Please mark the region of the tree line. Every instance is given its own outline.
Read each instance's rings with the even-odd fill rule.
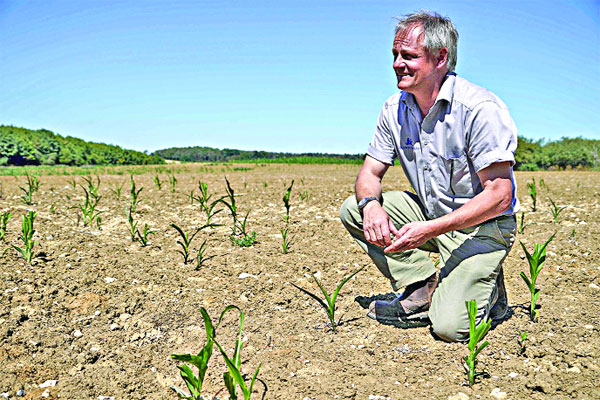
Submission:
[[[157,155],[150,155],[136,151],[123,149],[119,146],[90,142],[70,136],[64,137],[45,129],[33,130],[11,126],[0,125],[0,166],[13,165],[17,166],[30,165],[68,165],[72,166],[89,165],[131,165],[164,164],[164,159]]]

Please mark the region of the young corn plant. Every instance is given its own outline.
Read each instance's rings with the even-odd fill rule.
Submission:
[[[230,210],[233,222],[232,227],[232,236],[236,236],[237,230],[238,221],[237,208],[234,191],[229,182],[226,176],[225,178],[227,187],[227,193],[226,197],[230,200],[226,201],[223,197],[221,200]]]
[[[12,216],[11,212],[5,211],[0,214],[0,240],[4,243],[6,243],[6,239],[5,239],[7,227],[8,222]]]
[[[241,389],[244,400],[248,400],[251,398],[253,387],[260,369],[262,363],[259,363],[248,385],[246,383],[243,375],[241,371],[242,332],[244,320],[244,314],[237,306],[228,306],[232,309],[237,309],[240,314],[240,321],[238,335],[234,347],[234,352],[232,358],[229,358],[222,346],[215,340],[215,344],[216,344],[227,365],[229,372],[223,373],[224,383],[229,393],[230,399],[238,399],[236,385]]]
[[[112,187],[109,188],[113,194],[114,194],[118,201],[119,200],[120,200],[122,189],[124,184],[122,183],[119,185],[118,186],[115,182]]]
[[[160,192],[162,187],[162,181],[161,183],[160,179],[158,175],[155,175],[153,179],[155,186]]]
[[[175,188],[177,183],[177,179],[176,179],[175,175],[171,174],[170,176],[169,174],[169,184],[170,192],[174,193],[175,192]]]
[[[476,300],[465,301],[468,314],[469,322],[469,339],[468,343],[469,355],[463,358],[465,370],[468,378],[469,384],[472,388],[476,377],[482,374],[475,371],[478,362],[477,357],[480,352],[490,343],[487,340],[478,346],[479,342],[485,337],[491,327],[491,321],[482,321],[477,327],[475,326],[477,311],[477,305]]]
[[[153,231],[150,231],[147,223],[145,223],[142,232],[139,231],[139,229],[136,229],[136,233],[139,239],[140,243],[142,247],[146,247],[148,245],[149,235],[157,233]],[[137,221],[136,224],[137,226]]]
[[[137,228],[139,221],[134,221],[133,216],[132,207],[128,207],[128,217],[129,231],[132,242],[136,242],[136,236]]]
[[[526,255],[529,265],[530,273],[530,277],[527,277],[525,273],[521,271],[520,275],[526,284],[531,294],[531,299],[529,312],[531,321],[535,321],[536,316],[539,317],[539,312],[537,309],[536,305],[539,298],[539,294],[540,290],[535,287],[537,279],[546,260],[546,246],[552,241],[556,234],[556,232],[542,245],[535,243],[534,246],[534,250],[533,255],[529,253],[522,241],[519,241]]]
[[[521,213],[518,226],[518,233],[520,234],[524,234],[524,230],[526,225],[524,221],[525,219],[525,214],[526,213],[522,212]]]
[[[212,355],[215,341],[216,331],[220,324],[225,313],[235,307],[228,305],[222,313],[215,328],[208,313],[204,307],[200,307],[200,312],[204,321],[206,334],[206,343],[197,355],[187,354],[171,354],[171,357],[175,360],[191,364],[199,370],[196,376],[193,371],[188,365],[184,364],[176,367],[180,370],[181,379],[183,379],[189,391],[189,395],[179,388],[173,385],[169,387],[176,392],[180,398],[191,400],[199,400],[203,399],[201,393],[208,367],[208,363]]]
[[[37,214],[35,211],[27,211],[29,212],[23,216],[21,234],[18,238],[23,241],[23,246],[25,246],[21,248],[14,245],[11,246],[20,253],[27,262],[31,264],[32,259],[34,254],[33,249],[34,245],[40,243],[33,241],[33,236],[35,233],[33,226],[34,220]]]
[[[207,245],[208,240],[204,240],[203,242],[197,250],[198,256],[197,254],[196,261],[196,270],[198,270],[202,268],[205,264],[207,262],[211,259],[217,256],[218,255],[214,255],[208,256],[207,253]]]
[[[230,240],[235,244],[241,247],[249,247],[253,245],[253,244],[257,242],[256,236],[256,232],[252,231],[253,232],[248,233],[246,229],[246,225],[249,212],[248,212],[242,221],[238,220],[239,230],[239,234],[234,234],[230,235]]]
[[[209,194],[207,184],[203,182],[199,182],[198,186],[200,190],[200,196],[194,198],[200,205],[201,209],[205,212],[206,216],[206,224],[210,224],[213,217],[222,210],[216,210],[216,206],[222,201],[223,197],[217,199],[211,202],[211,198],[213,197],[213,194]]]
[[[180,236],[180,240],[177,240],[177,242],[183,249],[177,251],[183,256],[184,260],[184,264],[188,264],[189,260],[190,252],[190,245],[195,236],[202,230],[207,228],[215,226],[211,224],[207,224],[197,229],[191,234],[187,231],[184,232],[180,227],[175,224],[170,225],[178,232]]]
[[[532,178],[532,182],[527,182],[527,186],[529,190],[529,194],[532,200],[532,211],[535,212],[536,210],[537,192],[536,187],[535,178]]]
[[[85,197],[82,203],[77,205],[75,208],[79,209],[82,214],[82,220],[85,226],[92,226],[95,224],[99,229],[101,224],[101,220],[100,215],[104,211],[98,211],[97,208],[98,203],[102,197],[96,194],[95,196],[90,194],[88,190],[83,185],[81,186],[84,191]]]
[[[71,179],[67,181],[72,187],[72,189],[76,189],[77,185],[77,182],[75,178],[71,178]]]
[[[290,185],[287,189],[283,197],[284,207],[285,205],[286,210],[286,214],[284,218],[284,221],[286,224],[289,223],[290,200],[290,196],[291,192],[294,182],[294,180],[292,180]]]
[[[89,177],[85,176],[82,177],[83,179],[87,184],[87,190],[92,198],[97,199],[100,197],[98,191],[99,193],[99,187],[101,182],[99,177],[100,176],[96,175],[96,183],[94,183],[93,177]],[[81,185],[84,189],[86,188]]]
[[[300,200],[305,202],[308,201],[309,195],[307,190],[305,190],[299,194]]]
[[[289,252],[289,248],[292,242],[291,239],[292,239],[290,235],[289,234],[289,229],[287,226],[285,229],[281,227],[282,241],[282,250],[283,254],[287,254]]]
[[[520,331],[518,328],[517,331],[519,335],[517,338],[517,342],[519,345],[519,354],[521,355],[525,354],[527,346],[527,340],[528,342],[527,336],[527,332],[525,331]]]
[[[335,320],[336,302],[338,295],[343,286],[353,277],[365,268],[367,266],[363,266],[343,279],[331,295],[329,295],[317,277],[312,273],[308,267],[304,267],[306,268],[324,296],[325,300],[322,299],[316,295],[292,283],[293,286],[314,299],[323,307],[329,319],[331,328],[334,333],[337,333],[337,326],[341,325],[341,320],[337,321]]]
[[[28,205],[33,205],[33,194],[37,192],[39,188],[39,182],[38,177],[32,176],[27,173],[26,176],[26,181],[24,182],[20,181],[26,186],[24,187],[19,185],[19,189],[23,191],[23,195],[21,196],[21,200]]]
[[[135,181],[134,180],[133,175],[130,175],[130,188],[131,200],[131,204],[130,209],[131,207],[132,212],[136,212],[137,207],[141,201],[139,197],[140,192],[143,190],[143,186],[138,190],[136,187]]]
[[[545,182],[543,178],[539,181],[540,188],[542,188],[546,190],[548,190],[548,187]]]
[[[553,217],[553,221],[556,225],[558,222],[559,216],[561,212],[567,208],[567,206],[557,206],[555,202],[550,198],[548,198],[551,204],[551,212]]]

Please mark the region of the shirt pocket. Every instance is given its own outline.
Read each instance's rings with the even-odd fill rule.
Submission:
[[[472,188],[468,163],[466,155],[463,153],[450,157],[441,155],[437,156],[435,164],[437,169],[434,179],[437,181],[438,186],[447,196],[454,197],[471,197],[472,193]]]

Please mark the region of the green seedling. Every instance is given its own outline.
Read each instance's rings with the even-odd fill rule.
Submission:
[[[111,192],[114,194],[118,201],[119,200],[120,200],[122,189],[124,184],[122,182],[121,185],[117,185],[115,182],[112,187],[110,187]]]
[[[525,214],[523,211],[520,216],[518,228],[518,233],[520,234],[524,234],[525,224],[524,219],[525,221]]]
[[[527,337],[527,332],[525,331],[521,331],[517,329],[519,336],[517,337],[517,341],[519,345],[519,354],[521,355],[525,354],[528,340]]]
[[[552,199],[548,198],[551,203],[551,212],[553,217],[553,221],[555,224],[558,223],[559,214],[568,207],[566,206],[557,206],[555,202]]]
[[[77,182],[75,178],[72,178],[69,180],[66,181],[72,186],[72,189],[76,189],[77,185]]]
[[[134,221],[133,216],[132,207],[128,207],[128,215],[129,231],[132,242],[136,242],[136,236],[137,228],[139,221]]]
[[[570,238],[573,239],[574,239],[576,234],[576,230],[574,229],[573,228],[570,234]]]
[[[162,187],[162,183],[158,175],[155,175],[153,179],[153,181],[155,185],[156,188],[160,191]]]
[[[242,221],[238,220],[239,230],[239,234],[237,235],[234,234],[230,235],[230,240],[235,244],[241,247],[249,247],[253,245],[253,244],[257,242],[256,237],[256,233],[253,231],[248,233],[246,229],[246,225],[249,212],[248,212]]]
[[[532,200],[532,211],[535,212],[536,210],[537,193],[535,181],[535,178],[532,178],[532,182],[527,182],[527,186],[529,190],[529,195],[531,196]]]
[[[211,224],[207,224],[201,227],[196,229],[192,234],[186,231],[184,232],[180,227],[175,224],[170,224],[180,235],[181,240],[177,240],[177,242],[183,249],[177,251],[183,256],[185,265],[189,262],[190,249],[190,245],[195,236],[202,230],[206,228],[216,226]]]
[[[237,230],[238,221],[237,208],[234,191],[231,186],[229,180],[225,177],[227,188],[227,194],[226,196],[229,200],[229,202],[221,198],[221,200],[230,210],[233,221],[232,228],[232,236],[236,236]]]
[[[337,326],[341,325],[341,319],[337,322],[335,321],[336,301],[339,293],[343,286],[353,277],[365,268],[367,266],[363,266],[343,279],[334,291],[331,296],[327,292],[317,277],[312,273],[308,267],[305,267],[308,271],[315,282],[320,289],[326,299],[324,300],[316,295],[292,283],[292,285],[317,301],[324,309],[329,319],[331,328],[334,333],[337,333]]]
[[[175,175],[171,174],[170,176],[169,174],[169,180],[170,190],[173,194],[175,192],[175,188],[177,183],[177,179],[176,179]]]
[[[294,180],[292,180],[290,185],[287,189],[283,197],[284,207],[285,205],[286,210],[286,214],[283,220],[287,223],[285,224],[289,223],[289,219],[290,203],[289,203],[291,191],[294,183]]]
[[[19,185],[19,189],[23,191],[23,196],[22,194],[21,199],[25,204],[29,205],[33,204],[33,194],[37,192],[39,188],[39,181],[37,177],[26,174],[26,182],[19,181],[25,185],[25,187]],[[19,180],[16,176],[15,179]]]
[[[190,393],[189,395],[179,388],[173,385],[169,387],[176,392],[180,398],[191,400],[199,400],[203,399],[201,393],[206,374],[208,367],[208,363],[212,355],[216,334],[216,330],[219,326],[225,313],[232,309],[237,307],[228,305],[222,313],[216,326],[214,326],[205,308],[201,306],[200,312],[204,321],[206,334],[206,343],[197,355],[187,354],[171,354],[171,357],[176,360],[191,364],[197,368],[198,372],[197,377],[189,366],[184,364],[176,367],[180,370],[180,374],[186,385]]]
[[[135,181],[134,180],[133,175],[130,175],[130,186],[131,202],[131,206],[132,212],[136,212],[137,207],[141,201],[139,197],[140,192],[143,190],[143,186],[138,190],[136,187]]]
[[[482,374],[475,371],[478,362],[477,357],[480,352],[490,343],[486,340],[479,347],[478,344],[486,335],[491,327],[491,320],[483,321],[476,327],[477,304],[475,299],[465,302],[468,314],[469,322],[469,341],[467,346],[469,350],[469,355],[463,358],[465,370],[468,378],[469,384],[472,388],[476,377]]]
[[[520,243],[527,257],[530,269],[530,277],[527,277],[525,273],[521,271],[520,275],[525,282],[531,294],[530,312],[530,317],[531,321],[535,321],[535,317],[540,315],[536,307],[537,302],[539,298],[539,294],[540,290],[535,287],[537,279],[546,260],[546,246],[552,241],[556,234],[555,232],[543,245],[536,243],[534,245],[534,251],[531,255],[527,250],[524,244],[520,240]]]
[[[34,254],[33,249],[34,245],[40,243],[33,241],[33,236],[35,233],[33,226],[34,220],[37,214],[35,211],[28,211],[28,213],[23,216],[21,235],[20,234],[19,239],[23,241],[24,247],[22,248],[12,245],[12,247],[18,251],[25,259],[30,265]]]
[[[198,186],[200,190],[200,195],[194,199],[199,203],[201,208],[206,214],[206,223],[210,224],[211,219],[218,213],[223,210],[217,210],[215,209],[219,202],[221,202],[223,198],[220,198],[213,201],[210,201],[214,194],[209,194],[207,184],[203,182],[199,182]]]
[[[81,186],[84,191],[85,197],[82,203],[74,207],[80,210],[82,214],[82,220],[85,226],[92,226],[96,224],[98,228],[100,228],[101,222],[100,215],[103,211],[97,211],[97,206],[102,196],[95,196],[91,195],[87,189],[83,186]]]
[[[88,190],[90,196],[95,199],[99,198],[99,194],[98,194],[100,183],[100,179],[98,175],[96,175],[96,182],[95,184],[92,177],[83,176],[82,178],[87,184],[87,192]]]
[[[198,254],[196,258],[196,270],[198,270],[202,268],[206,262],[213,258],[217,256],[217,255],[206,256],[208,255],[206,253],[207,249],[207,240],[204,240],[202,244],[200,246],[197,251]]]
[[[301,201],[307,201],[309,197],[308,191],[306,190],[305,190],[299,194]]]
[[[241,389],[244,400],[249,400],[252,394],[253,388],[255,382],[261,366],[261,363],[259,363],[250,381],[249,387],[246,383],[241,371],[242,332],[244,320],[244,314],[237,306],[228,306],[238,310],[240,314],[240,323],[238,332],[238,336],[235,343],[233,357],[229,358],[221,345],[215,340],[215,342],[227,365],[229,372],[224,373],[223,376],[225,385],[229,393],[230,400],[237,400],[237,393],[236,384]]]
[[[12,215],[9,211],[5,211],[0,214],[0,240],[4,243],[6,243],[5,235],[6,237],[7,224],[10,219]]]
[[[542,188],[546,190],[548,189],[548,187],[545,182],[543,178],[541,180],[540,178],[539,185],[540,183],[540,188]]]
[[[282,240],[282,250],[283,254],[287,254],[289,252],[289,248],[291,244],[291,238],[289,235],[289,228],[285,227],[287,228],[281,228]]]
[[[142,247],[146,247],[148,244],[149,235],[157,233],[149,230],[148,225],[149,224],[145,223],[144,228],[141,233],[140,233],[139,229],[136,229],[136,233],[140,241]],[[137,221],[136,224],[137,226]]]
[[[302,186],[306,185],[305,184],[305,178],[303,177],[302,176],[301,181]]]

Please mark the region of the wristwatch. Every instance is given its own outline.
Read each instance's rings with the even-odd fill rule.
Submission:
[[[375,200],[379,201],[379,198],[377,197],[364,197],[358,204],[358,209],[361,214],[365,206],[371,201]]]

